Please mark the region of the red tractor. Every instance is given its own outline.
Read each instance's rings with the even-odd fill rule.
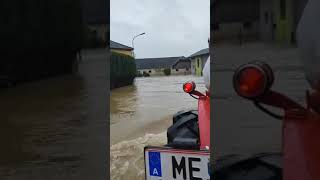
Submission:
[[[235,71],[233,80],[234,88],[238,95],[252,102],[258,108],[272,117],[283,121],[283,148],[282,152],[276,153],[263,153],[257,154],[247,157],[232,155],[219,158],[210,166],[210,95],[207,91],[205,94],[199,92],[195,90],[196,85],[192,82],[185,83],[183,87],[184,91],[194,98],[198,99],[198,111],[182,111],[174,115],[173,120],[173,125],[168,128],[167,135],[168,142],[166,146],[160,147],[145,147],[145,157],[146,179],[208,179],[213,178],[217,180],[320,180],[320,145],[318,142],[320,135],[320,117],[319,113],[320,97],[320,92],[306,93],[306,105],[301,105],[282,94],[271,89],[274,79],[273,72],[269,65],[262,62],[252,62],[241,66]],[[263,105],[267,105],[282,109],[285,114],[276,114]]]
[[[186,111],[180,111],[173,116],[173,124],[167,129],[167,145],[160,147],[155,147],[149,146],[145,147],[145,164],[146,180],[173,179],[200,179],[209,180],[211,171],[210,160],[210,99],[209,92],[204,93],[204,94],[196,90],[196,84],[193,82],[188,82],[183,85],[183,90],[198,101],[198,110]]]

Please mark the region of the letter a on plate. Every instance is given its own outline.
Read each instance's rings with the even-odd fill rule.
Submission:
[[[161,167],[161,159],[160,152],[149,152],[149,162],[150,176],[155,176],[160,177],[162,176]]]

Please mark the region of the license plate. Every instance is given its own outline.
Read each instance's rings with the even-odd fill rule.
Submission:
[[[145,147],[144,153],[145,163],[145,168],[146,180],[210,180],[209,169],[209,161],[210,155],[208,151],[189,150],[185,150],[175,149],[163,147]]]

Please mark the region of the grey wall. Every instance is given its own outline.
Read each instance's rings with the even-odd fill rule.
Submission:
[[[210,54],[205,54],[207,55],[203,55],[201,58],[202,62],[202,68],[203,70],[204,66],[208,59],[209,55]]]

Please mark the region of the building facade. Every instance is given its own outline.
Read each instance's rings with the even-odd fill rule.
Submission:
[[[161,76],[165,75],[164,70],[170,71],[171,76],[172,75],[186,75],[191,74],[191,68],[190,70],[191,64],[191,60],[188,58],[182,57],[169,57],[157,58],[153,58],[135,59],[138,73],[142,75],[155,76]]]
[[[291,43],[295,43],[295,39],[296,29],[304,8],[308,0],[260,0],[260,27],[261,37],[265,40],[273,41],[274,40],[278,42]]]
[[[213,16],[214,22],[213,27],[214,31],[213,36],[215,41],[224,40],[239,40],[253,39],[265,41],[292,44],[290,43],[295,43],[295,38],[296,28],[305,6],[308,0],[215,0],[213,4]]]
[[[237,41],[241,39],[246,40],[253,39],[253,40],[257,39],[258,35],[259,23],[259,0],[215,0],[212,6],[213,16],[212,18],[214,22],[213,25],[213,29],[214,31],[212,40],[216,42],[221,41]]]
[[[191,74],[191,59],[187,58],[181,58],[172,65],[171,72],[172,75],[187,75]]]
[[[192,74],[197,76],[201,76],[203,75],[202,72],[203,69],[205,64],[209,57],[209,48],[205,48],[207,49],[203,49],[195,53],[188,57],[191,59],[191,72]]]
[[[113,52],[124,54],[129,56],[134,57],[133,50],[134,50],[133,48],[119,43],[114,41],[110,40],[110,51]]]

